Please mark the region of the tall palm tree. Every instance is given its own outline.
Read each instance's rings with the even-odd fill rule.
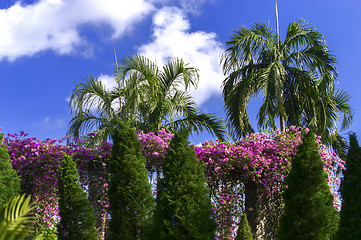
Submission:
[[[200,132],[204,130],[216,135],[220,139],[224,140],[226,136],[226,131],[223,122],[212,114],[199,113],[196,109],[196,104],[188,91],[191,86],[196,87],[199,79],[198,70],[194,68],[190,67],[181,60],[176,58],[164,65],[162,70],[153,62],[147,58],[139,55],[135,55],[121,59],[120,64],[116,71],[115,76],[117,87],[110,90],[105,89],[101,81],[89,76],[85,82],[77,84],[71,96],[69,105],[71,112],[75,115],[69,125],[69,133],[74,136],[78,136],[90,131],[95,130],[103,141],[110,138],[110,134],[116,123],[115,119],[119,119],[140,130],[145,132],[152,131],[157,131],[163,128],[171,132],[175,131],[184,126],[190,127],[193,132]]]
[[[338,75],[335,65],[336,59],[329,51],[324,36],[303,20],[299,20],[289,24],[285,38],[282,42],[278,33],[272,28],[265,24],[257,23],[251,28],[243,27],[234,33],[226,44],[227,48],[222,55],[223,72],[228,76],[223,83],[223,92],[229,125],[231,126],[233,137],[238,138],[253,131],[247,112],[247,106],[250,99],[261,93],[263,94],[263,103],[257,115],[259,129],[277,129],[276,119],[279,119],[279,126],[283,132],[289,125],[306,125],[322,137],[323,142],[329,144],[335,142],[339,137],[337,130],[339,115],[343,114],[341,130],[347,128],[352,120],[353,112],[348,102],[350,98],[348,94],[339,90],[335,90],[335,81]]]
[[[348,103],[350,99],[348,94],[335,88],[335,81],[338,75],[335,65],[336,61],[335,57],[331,54],[325,41],[325,37],[304,21],[299,20],[289,24],[285,39],[281,41],[278,28],[278,15],[276,11],[277,25],[277,31],[265,24],[257,23],[251,28],[243,27],[234,33],[226,44],[227,48],[223,54],[221,60],[226,78],[223,83],[223,93],[227,115],[227,119],[231,129],[233,137],[237,139],[254,131],[249,119],[247,111],[247,106],[250,99],[262,93],[263,101],[258,113],[258,129],[277,129],[276,121],[279,120],[279,126],[283,132],[290,125],[302,125],[311,128],[316,134],[320,135],[323,142],[331,146],[342,155],[345,150],[345,140],[336,132],[340,115],[343,115],[341,130],[346,129],[352,121],[353,111]],[[261,207],[257,199],[259,186],[251,180],[245,183],[245,203],[246,209],[253,208],[253,211],[246,211],[250,225],[255,236],[263,235],[261,226],[265,216],[261,215],[259,211]]]

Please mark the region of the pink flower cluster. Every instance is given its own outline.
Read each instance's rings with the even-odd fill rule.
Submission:
[[[297,147],[302,141],[302,133],[300,129],[295,127],[291,127],[285,132],[276,131],[268,134],[262,133],[252,134],[234,143],[212,142],[213,141],[203,143],[202,147],[195,147],[196,153],[200,161],[206,163],[206,175],[208,184],[210,188],[216,220],[219,226],[218,231],[218,239],[234,239],[236,235],[235,230],[241,215],[244,211],[243,207],[244,201],[244,192],[238,187],[250,179],[260,185],[265,189],[263,197],[268,197],[283,190],[284,186],[283,182],[291,168],[291,161],[297,152]],[[23,133],[10,135],[4,140],[9,149],[10,161],[21,177],[22,191],[32,195],[36,210],[36,231],[48,234],[55,233],[56,225],[60,222],[58,204],[58,184],[57,179],[58,167],[63,158],[64,153],[71,155],[77,164],[81,184],[87,192],[89,185],[88,167],[90,163],[99,162],[102,167],[100,176],[107,176],[106,167],[110,158],[111,143],[104,143],[99,145],[89,144],[95,134],[90,134],[84,139],[76,139],[70,143],[69,137],[59,140],[50,140],[41,141],[34,138],[27,138],[27,134]],[[145,134],[138,133],[138,137],[142,151],[147,161],[146,166],[150,172],[160,171],[166,153],[173,135],[162,129],[157,135],[152,132]],[[324,165],[324,169],[328,176],[328,181],[331,191],[334,196],[334,204],[336,208],[340,209],[340,204],[336,189],[340,183],[337,174],[340,168],[344,169],[344,162],[330,149],[320,143],[319,137],[315,136],[319,145],[319,151]],[[108,203],[107,193],[108,177],[99,177],[102,196],[97,202],[102,210],[102,219],[106,222]],[[104,232],[100,232],[101,239],[104,239]]]
[[[32,198],[36,211],[35,233],[42,233],[47,236],[55,235],[56,230],[56,226],[60,221],[58,203],[58,169],[59,165],[63,159],[65,153],[73,157],[77,164],[78,169],[82,186],[86,189],[88,184],[87,167],[90,161],[102,161],[106,162],[109,161],[111,145],[107,143],[102,144],[98,146],[89,147],[85,147],[84,143],[81,139],[77,139],[73,142],[64,145],[64,141],[70,138],[69,135],[60,140],[45,139],[45,141],[41,141],[34,138],[26,138],[28,135],[21,131],[20,134],[8,134],[4,141],[8,148],[10,157],[10,161],[13,167],[18,173],[20,177],[22,192],[32,195]]]
[[[214,201],[215,209],[222,209],[222,213],[236,212],[231,204],[228,210],[224,209],[225,205],[220,200],[224,199],[224,189],[228,189],[228,185],[235,186],[246,183],[249,179],[264,187],[266,196],[260,195],[259,198],[271,196],[275,192],[283,191],[284,186],[283,181],[288,174],[291,168],[291,161],[297,152],[297,146],[301,144],[302,140],[302,133],[300,129],[295,127],[290,127],[286,132],[276,131],[269,134],[261,133],[253,134],[240,140],[236,143],[210,142],[206,142],[200,147],[195,147],[198,158],[206,164],[206,175],[209,186],[217,201]],[[340,203],[336,188],[340,183],[337,174],[338,170],[344,168],[344,161],[337,156],[334,151],[321,144],[318,136],[314,136],[319,145],[319,151],[324,165],[324,169],[328,176],[328,181],[331,192],[334,197],[334,205],[339,211],[340,207]],[[240,217],[241,212],[239,211],[239,215],[233,215],[233,218],[228,217],[226,222],[223,214],[217,214],[217,221],[222,222],[219,226],[218,233],[230,232]],[[234,193],[229,193],[229,197],[234,198]],[[230,239],[234,239],[233,232]]]
[[[27,138],[28,134],[21,131],[20,134],[8,134],[4,141],[8,148],[11,162],[14,169],[17,170],[21,180],[22,191],[33,196],[33,201],[36,211],[35,233],[42,233],[47,236],[55,235],[56,230],[56,226],[60,221],[58,203],[58,182],[57,178],[59,165],[63,159],[64,153],[70,155],[77,164],[81,184],[86,192],[89,186],[88,165],[93,162],[101,163],[102,167],[100,176],[106,176],[106,167],[109,161],[112,144],[108,143],[103,143],[99,145],[89,144],[94,136],[93,132],[82,138],[75,139],[71,142],[69,136],[59,140],[53,139],[48,139],[41,141],[35,138]],[[152,131],[148,134],[139,134],[139,140],[141,144],[143,152],[147,159],[147,163],[150,167],[156,164],[161,164],[167,151],[171,138],[174,136],[163,129],[156,136]],[[102,220],[106,221],[109,207],[107,194],[108,184],[108,177],[100,177],[98,181],[102,182],[100,192],[103,194],[97,202],[102,210]],[[100,230],[101,239],[104,239],[104,231]],[[64,141],[67,141],[66,145]]]
[[[238,210],[242,209],[242,200],[239,194],[235,193],[235,190],[229,186],[217,190],[217,194],[213,197],[213,208],[218,229],[217,232],[217,238],[221,240],[222,239],[234,239],[236,236],[236,230],[240,219],[234,216],[238,216],[240,211]]]
[[[155,172],[157,168],[161,166],[163,162],[166,152],[167,153],[170,142],[174,135],[165,131],[165,129],[161,129],[156,136],[152,131],[146,134],[142,133],[144,134],[138,133],[138,139],[141,144],[141,147],[143,154],[146,158],[146,165],[147,169],[151,172]]]

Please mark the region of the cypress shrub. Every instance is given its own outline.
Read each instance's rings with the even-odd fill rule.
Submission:
[[[235,240],[254,240],[251,228],[248,222],[247,218],[247,214],[244,213],[241,218],[239,225],[239,226]]]
[[[340,190],[342,198],[342,207],[340,213],[340,217],[339,228],[335,239],[342,240],[352,240],[361,238],[361,149],[359,145],[355,134],[350,134],[349,139],[350,147],[349,147],[346,159],[346,170],[343,171],[343,178],[341,184]]]
[[[283,216],[281,216],[278,237],[279,240],[302,240],[306,239],[319,240],[324,240],[329,239],[334,232],[337,222],[337,212],[333,204],[333,197],[327,184],[327,175],[323,169],[323,165],[313,133],[309,132],[303,138],[303,143],[299,146],[298,151],[295,157],[292,161],[292,168],[285,181],[288,187],[283,193],[285,207]]]
[[[215,223],[212,217],[212,212],[211,203],[204,173],[205,165],[197,159],[193,146],[189,146],[188,137],[188,132],[185,130],[175,134],[170,145],[170,150],[165,157],[163,169],[163,177],[159,182],[157,189],[156,207],[154,215],[154,221],[151,239],[194,240],[206,240],[215,238]]]
[[[59,183],[59,213],[61,220],[57,230],[59,231],[58,238],[60,240],[92,240],[99,239],[99,234],[95,229],[96,220],[93,214],[93,210],[87,198],[86,193],[78,183],[79,181],[79,177],[75,162],[70,157],[65,154],[62,163],[59,168],[59,175],[58,179]]]
[[[2,208],[9,200],[18,195],[19,195],[20,191],[20,180],[18,175],[17,174],[16,170],[13,169],[11,164],[9,160],[9,156],[7,147],[6,145],[2,143],[4,134],[0,132],[0,208]]]
[[[109,239],[118,240],[135,240],[141,238],[145,231],[149,223],[154,206],[154,199],[152,195],[151,186],[148,180],[148,172],[144,165],[146,161],[141,151],[140,144],[134,130],[119,121],[116,130],[113,135],[113,144],[109,166],[110,177],[109,190],[109,196],[110,206],[109,211],[111,216],[110,217]]]

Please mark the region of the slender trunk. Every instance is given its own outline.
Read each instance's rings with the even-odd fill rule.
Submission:
[[[279,24],[278,15],[278,11],[277,0],[275,0],[276,17],[276,22],[278,41],[278,47],[279,45],[280,36],[279,29]]]
[[[283,90],[281,90],[280,103],[280,128],[283,133],[285,130],[285,116],[283,102]],[[275,0],[276,19],[277,37],[277,44],[279,51],[280,51],[280,37],[279,24],[278,13],[278,9],[277,0]],[[279,60],[277,61],[281,62],[280,58],[282,58],[279,55]],[[281,75],[281,83],[282,81],[282,73],[280,73]],[[280,52],[278,53],[281,54]]]
[[[285,120],[281,115],[280,117],[280,128],[282,132],[285,132]]]
[[[261,202],[259,196],[260,191],[260,187],[257,183],[250,179],[249,179],[247,183],[245,185],[245,213],[247,214],[247,218],[255,239],[262,239],[262,229],[260,229],[261,225],[262,225],[260,220],[261,220],[260,212]]]
[[[104,168],[100,162],[94,160],[89,162],[88,168],[89,194],[88,198],[90,203],[93,208],[94,215],[96,218],[96,227],[98,230],[98,232],[106,232],[108,221],[108,215],[103,213],[104,209],[103,210],[104,204],[100,201],[104,201],[106,194],[104,186],[107,182],[107,177]],[[100,238],[104,240],[104,237]]]
[[[286,115],[285,113],[283,101],[284,101],[283,94],[283,89],[281,89],[280,104],[280,128],[282,132],[285,132],[286,129],[285,124],[285,115]]]

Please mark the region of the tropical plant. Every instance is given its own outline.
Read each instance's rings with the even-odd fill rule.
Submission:
[[[337,211],[333,205],[333,198],[327,185],[327,174],[324,172],[321,157],[318,151],[318,145],[315,140],[314,135],[310,130],[303,138],[303,143],[298,147],[298,151],[295,157],[292,161],[292,168],[284,183],[288,186],[285,190],[283,195],[285,207],[284,208],[284,214],[281,216],[278,237],[279,240],[300,239],[306,239],[329,240],[331,236],[335,233],[338,219],[337,215]]]
[[[19,195],[11,199],[4,207],[0,209],[0,240],[22,240],[29,236],[33,225],[34,217],[32,212],[33,208],[30,202],[31,197],[29,196],[25,198],[25,194],[21,196]]]
[[[93,210],[82,187],[79,184],[79,175],[75,163],[70,156],[64,154],[64,159],[60,166],[58,179],[59,189],[59,215],[61,219],[58,228],[58,239],[61,240],[69,239],[88,240],[94,240],[99,239],[100,236],[95,227],[96,223],[96,220],[93,214]]]
[[[156,205],[151,239],[172,239],[179,240],[183,239],[206,240],[214,239],[216,226],[212,214],[211,199],[210,201],[209,190],[206,186],[206,180],[204,175],[205,163],[198,161],[193,145],[190,146],[187,138],[189,133],[188,130],[182,129],[173,138],[170,145],[170,150],[166,155],[163,170],[163,177],[157,185],[157,192]]]
[[[237,238],[236,236],[235,240],[254,240],[252,230],[251,232],[251,228],[248,223],[247,217],[248,216],[244,213],[241,218],[237,232]]]
[[[212,114],[200,113],[195,109],[196,104],[188,91],[192,87],[196,87],[199,78],[197,69],[190,67],[181,60],[176,58],[164,65],[162,70],[153,62],[147,58],[139,55],[135,55],[130,57],[125,57],[120,61],[120,65],[116,72],[115,77],[118,86],[108,91],[99,79],[95,79],[89,75],[85,82],[77,84],[71,96],[69,104],[71,112],[75,115],[70,122],[69,133],[76,137],[87,132],[95,130],[103,141],[111,138],[111,132],[116,126],[114,119],[123,121],[136,128],[145,132],[153,131],[156,132],[164,128],[168,131],[172,132],[184,126],[190,127],[193,132],[200,132],[204,130],[216,135],[220,139],[224,139],[226,135],[225,127],[222,121],[217,118]]]
[[[263,102],[257,116],[259,129],[277,129],[276,119],[280,119],[279,125],[282,131],[291,125],[302,126],[307,126],[322,137],[322,142],[328,144],[337,142],[344,147],[344,143],[337,133],[337,127],[340,114],[344,114],[340,130],[346,129],[352,121],[353,111],[348,103],[350,98],[346,92],[335,89],[335,81],[338,75],[335,65],[336,60],[329,50],[323,35],[303,20],[298,20],[289,24],[284,42],[277,31],[263,23],[256,23],[251,29],[244,27],[234,32],[226,45],[226,49],[222,56],[223,71],[227,76],[223,83],[223,92],[228,120],[234,138],[238,138],[254,131],[249,119],[247,111],[247,106],[250,99],[263,92]]]
[[[141,237],[149,226],[149,222],[154,205],[154,200],[152,195],[151,186],[147,179],[148,172],[145,166],[145,158],[142,154],[140,144],[134,130],[121,121],[117,121],[117,127],[113,135],[113,147],[111,153],[111,157],[109,165],[110,178],[109,189],[109,206],[110,219],[109,230],[109,239],[116,240],[135,240]]]
[[[360,177],[361,173],[361,149],[358,143],[355,133],[349,135],[349,140],[350,146],[348,150],[346,161],[346,168],[343,172],[343,178],[341,184],[340,190],[342,198],[342,205],[340,213],[339,229],[338,229],[336,237],[337,240],[345,240],[358,239],[361,235],[361,228],[360,230],[361,222],[361,181]]]
[[[18,175],[17,174],[16,170],[14,170],[9,160],[9,158],[8,149],[6,145],[2,143],[3,141],[3,133],[0,133],[0,209],[5,204],[12,198],[19,194],[20,192],[20,180]]]

